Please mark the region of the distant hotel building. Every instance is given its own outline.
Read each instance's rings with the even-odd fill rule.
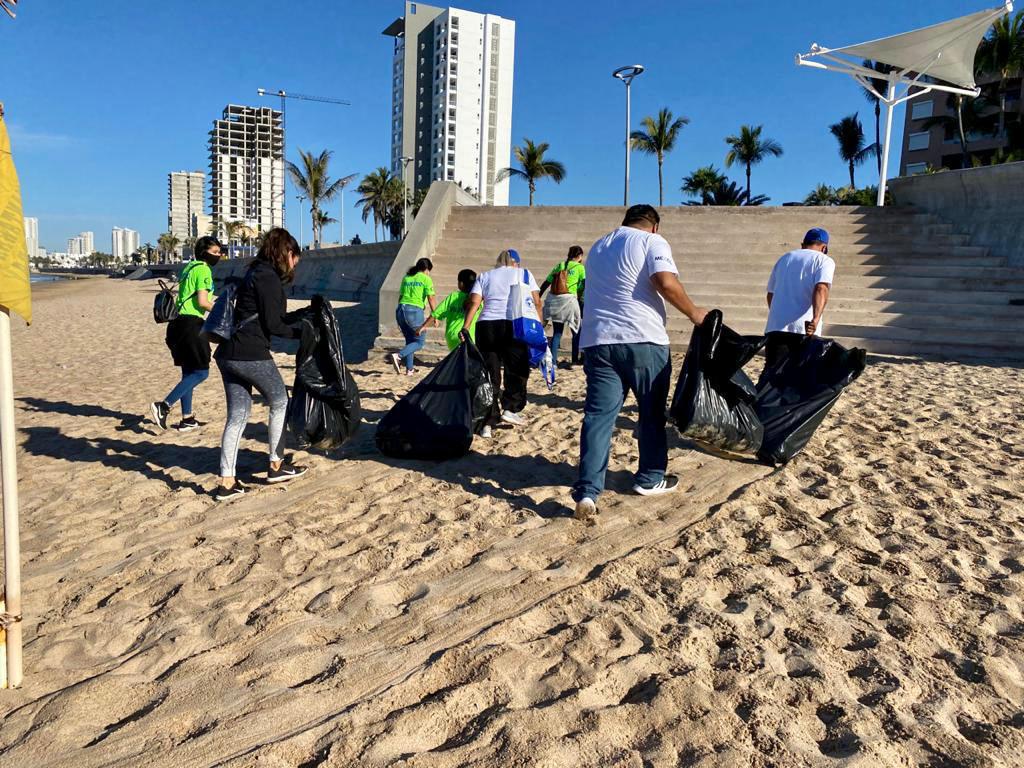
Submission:
[[[67,253],[71,256],[88,256],[95,252],[94,239],[94,233],[90,231],[80,233],[79,235],[68,239],[67,244]]]
[[[24,217],[24,227],[28,258],[35,259],[38,257],[39,248],[38,219],[33,217]]]
[[[394,37],[391,169],[395,176],[402,177],[402,157],[414,158],[407,169],[409,190],[427,189],[434,180],[452,180],[471,190],[485,204],[508,205],[509,180],[494,182],[495,173],[510,164],[515,32],[515,22],[499,16],[405,2],[405,14],[386,28],[383,34]]]
[[[124,228],[114,227],[112,230],[112,248],[111,253],[114,259],[119,262],[128,260],[131,255],[139,250],[139,232]]]
[[[211,188],[211,217],[222,235],[225,222],[240,221],[257,233],[283,225],[284,177],[282,112],[266,107],[226,106],[222,118],[215,121],[209,135]]]
[[[905,176],[923,173],[930,167],[936,169],[960,169],[963,163],[956,112],[955,96],[939,91],[933,91],[907,101],[900,169],[900,175]],[[996,152],[1009,146],[1008,130],[998,135],[998,114],[999,98],[993,93],[986,93],[986,100],[995,104],[988,110],[995,130],[982,133],[968,133],[967,138],[968,155],[988,163]],[[1019,76],[1008,79],[1006,84],[1004,125],[1009,128],[1024,119],[1021,114],[1022,93],[1022,80]],[[986,92],[998,90],[998,78],[985,76],[978,78],[978,83]],[[924,127],[929,119],[943,117],[949,118],[929,128]]]
[[[189,171],[171,172],[168,177],[168,231],[177,237],[182,244],[190,238],[195,238],[208,234],[209,218],[203,213],[206,175],[199,171],[190,172]],[[181,246],[177,250],[180,254]]]

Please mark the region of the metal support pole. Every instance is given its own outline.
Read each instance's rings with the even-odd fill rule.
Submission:
[[[631,114],[631,82],[626,80],[626,116],[625,165],[624,188],[624,207],[629,208],[630,159],[631,150],[630,141]]]
[[[21,576],[19,530],[19,513],[16,458],[16,436],[12,369],[11,326],[9,310],[0,306],[0,471],[2,475],[3,513],[5,611],[16,619],[6,630],[6,662],[8,687],[17,688],[22,684],[22,665]]]
[[[886,125],[877,198],[876,205],[882,208],[885,204],[885,199],[892,128],[896,85],[895,75],[890,73],[886,102],[885,100],[887,114],[886,119]]]

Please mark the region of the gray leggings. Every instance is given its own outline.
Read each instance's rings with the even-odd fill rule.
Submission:
[[[235,477],[235,467],[240,441],[251,412],[253,387],[263,396],[270,408],[268,429],[269,435],[270,462],[282,461],[285,416],[288,401],[285,384],[273,360],[244,361],[230,360],[216,360],[222,376],[227,402],[227,418],[221,441],[220,475],[224,477]]]

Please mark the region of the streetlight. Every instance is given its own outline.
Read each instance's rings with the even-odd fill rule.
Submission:
[[[403,241],[408,231],[408,191],[406,175],[408,165],[415,158],[402,156],[400,160],[402,163],[403,201],[403,216],[402,237]]]
[[[629,204],[630,158],[631,145],[630,138],[631,128],[630,105],[630,88],[632,80],[644,72],[644,65],[635,64],[618,68],[612,73],[614,77],[624,82],[626,89],[626,136],[624,190],[624,207],[628,208]]]
[[[301,204],[306,198],[306,196],[301,194],[296,196],[298,202],[299,208],[298,215],[300,227],[300,233],[299,242],[300,252],[302,249],[303,234],[302,213],[302,209]]]

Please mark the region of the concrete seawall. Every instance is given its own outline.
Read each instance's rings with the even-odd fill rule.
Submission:
[[[889,183],[894,202],[898,205],[912,205],[919,209],[939,216],[970,236],[971,245],[987,247],[992,255],[1006,259],[1011,266],[1024,267],[1024,161],[991,166],[894,179]]]
[[[304,251],[289,293],[290,298],[307,299],[317,293],[331,300],[352,301],[376,300],[382,285],[391,268],[400,247],[399,242],[384,242]],[[230,277],[243,277],[251,259],[222,260],[214,269],[215,281],[218,285]]]

